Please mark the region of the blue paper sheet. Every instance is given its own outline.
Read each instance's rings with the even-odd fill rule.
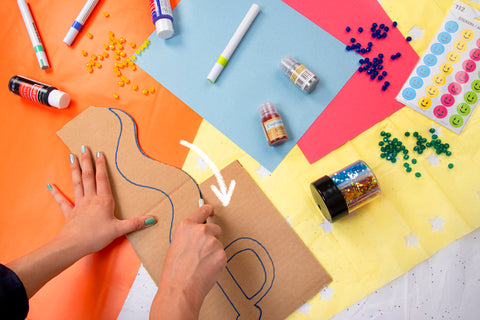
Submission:
[[[358,56],[346,52],[345,45],[284,3],[278,0],[256,0],[262,9],[214,85],[206,77],[253,2],[241,0],[234,1],[214,0],[203,1],[183,0],[173,10],[175,34],[173,38],[167,40],[159,39],[154,32],[149,38],[151,44],[138,56],[137,64],[159,82],[269,170],[273,171],[314,121],[358,68]],[[289,138],[288,142],[274,147],[269,146],[264,135],[257,106],[267,100],[274,103],[283,119]],[[316,74],[320,80],[315,90],[310,94],[302,93],[278,68],[278,64],[283,56],[288,54],[292,56]]]

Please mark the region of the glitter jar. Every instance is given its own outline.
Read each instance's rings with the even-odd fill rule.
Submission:
[[[260,115],[263,129],[266,138],[270,146],[274,146],[285,142],[288,138],[282,119],[278,113],[276,108],[274,104],[270,102],[266,102],[258,105],[258,111]]]
[[[313,91],[319,80],[319,79],[313,72],[308,69],[302,64],[289,55],[285,55],[281,60],[279,64],[279,68],[283,73],[289,77],[290,81],[303,91],[309,93]]]
[[[326,219],[332,222],[354,211],[380,195],[381,190],[378,181],[373,172],[366,163],[360,160],[352,164],[329,176],[325,176],[310,184],[310,186],[314,199]]]

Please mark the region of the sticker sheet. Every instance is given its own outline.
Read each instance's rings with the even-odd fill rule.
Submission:
[[[453,5],[437,33],[425,53],[420,59],[398,95],[397,100],[403,103],[458,134],[462,132],[477,104],[480,92],[480,75],[479,71],[480,51],[480,12],[458,0]]]

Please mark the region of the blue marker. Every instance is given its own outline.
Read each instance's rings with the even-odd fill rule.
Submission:
[[[87,1],[75,20],[63,40],[68,46],[72,45],[77,35],[83,27],[87,19],[91,13],[94,9],[99,0],[87,0]]]

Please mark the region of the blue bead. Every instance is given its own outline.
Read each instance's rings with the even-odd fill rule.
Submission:
[[[360,64],[364,64],[365,60],[364,59],[360,59],[359,62]]]
[[[372,38],[375,38],[376,36],[375,32],[374,34],[373,32],[371,35]]]
[[[386,26],[383,24],[382,24],[378,27],[381,29],[382,29]]]
[[[378,78],[379,81],[383,80],[383,76],[381,75],[379,75]]]
[[[365,70],[361,67],[359,67],[358,70],[358,72],[362,72]]]
[[[373,27],[377,28],[376,27],[378,26],[377,23],[373,23],[372,26]]]
[[[351,38],[350,41],[351,43],[355,43],[356,41],[356,39],[355,38]]]
[[[376,75],[372,74],[370,77],[371,80],[374,80],[376,77]]]
[[[367,62],[367,66],[369,69],[372,65],[372,63],[371,62]]]
[[[351,29],[348,25],[346,28],[347,33],[348,32],[352,31],[351,30]]]
[[[412,37],[409,36],[405,39],[409,42],[412,40]]]
[[[383,65],[379,65],[378,68],[378,70],[382,70],[383,69]]]
[[[359,33],[363,32],[363,28],[361,27],[359,27],[358,30],[358,32],[361,32]]]
[[[378,58],[373,58],[373,61],[374,63],[378,61]]]
[[[382,86],[382,91],[386,91],[387,89],[387,87],[386,86]]]
[[[387,87],[391,85],[390,84],[387,80],[385,83],[385,87],[386,85]]]
[[[386,76],[387,74],[386,70],[385,72],[384,70],[382,73],[383,76]]]
[[[382,35],[383,38],[386,38],[387,37],[387,33],[385,31]]]
[[[360,54],[361,50],[360,48],[356,48],[355,50],[358,54],[359,52]]]
[[[376,76],[380,73],[379,72],[375,70],[373,74]]]
[[[370,30],[372,32],[374,32],[376,30],[375,27],[371,27]]]
[[[379,30],[378,28],[375,32],[375,34],[380,34],[381,32],[380,28]]]
[[[393,60],[395,60],[396,56],[394,55],[392,55],[391,58]]]
[[[389,31],[389,27],[387,26],[385,26],[384,31],[388,32]]]
[[[383,64],[383,59],[379,59],[378,62],[379,65]]]
[[[372,41],[371,43],[370,41],[368,44],[368,47],[372,47],[373,45]]]
[[[376,37],[377,39],[381,39],[382,37],[381,33],[380,35],[379,33]]]
[[[383,58],[384,56],[381,52],[378,56],[379,58]]]
[[[364,63],[368,63],[370,61],[368,57],[367,58],[366,57],[364,61],[366,62]]]
[[[364,48],[362,48],[361,51],[362,54],[365,54],[366,53],[366,49]]]
[[[397,27],[398,24],[395,20],[392,25],[394,26],[392,27]]]
[[[372,69],[368,69],[370,70],[367,70],[367,74],[372,74],[373,70],[372,72]]]
[[[397,53],[396,54],[395,56],[397,57],[397,58],[401,56],[401,53],[399,52]]]
[[[361,48],[361,44],[360,43],[356,43],[355,46],[357,48]]]

